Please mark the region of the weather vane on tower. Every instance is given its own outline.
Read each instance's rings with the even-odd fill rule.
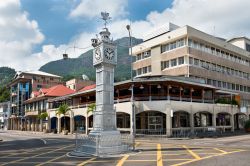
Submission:
[[[104,20],[104,24],[105,28],[106,28],[108,21],[111,20],[111,17],[109,17],[109,13],[105,12],[101,12],[101,14],[102,18],[100,19]]]

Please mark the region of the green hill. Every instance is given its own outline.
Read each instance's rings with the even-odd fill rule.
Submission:
[[[93,66],[93,50],[89,50],[81,55],[77,58],[70,58],[66,60],[61,59],[56,61],[50,62],[42,66],[39,70],[42,71],[58,75],[63,76],[64,80],[64,81],[70,79],[74,77],[79,77],[83,74],[87,75],[91,80],[95,80],[95,70]],[[129,47],[128,49],[129,43],[129,38],[127,37],[123,37],[125,38],[118,39],[114,41],[117,45],[117,56],[118,62],[117,67],[115,71],[115,81],[120,81],[125,80],[130,78],[130,71],[131,67],[130,64]],[[143,41],[140,39],[132,38],[133,45],[139,44]]]
[[[9,100],[10,98],[10,92],[7,86],[6,85],[11,81],[15,74],[16,73],[15,70],[7,67],[0,67],[0,102],[4,102]]]

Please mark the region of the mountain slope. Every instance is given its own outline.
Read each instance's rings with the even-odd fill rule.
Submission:
[[[16,70],[6,67],[0,67],[0,102],[4,102],[9,100],[10,98],[10,92],[8,88],[6,86],[12,79],[14,76],[16,72],[14,71]]]
[[[95,70],[93,66],[93,50],[89,50],[81,55],[77,58],[70,58],[66,60],[59,60],[51,62],[48,63],[41,67],[39,70],[50,73],[59,75],[64,77],[64,81],[74,77],[79,77],[83,74],[87,75],[91,80],[95,80]],[[118,39],[114,41],[117,45],[117,55],[118,63],[115,72],[115,81],[120,81],[125,80],[130,78],[130,72],[131,68],[130,64],[129,47],[129,38],[127,37],[123,37],[125,38]],[[140,39],[133,38],[132,41],[133,41],[133,45],[138,44],[142,42],[142,40]]]

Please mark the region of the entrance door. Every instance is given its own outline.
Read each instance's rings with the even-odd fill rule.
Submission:
[[[148,116],[148,128],[153,130],[162,129],[163,127],[163,117],[161,116]]]

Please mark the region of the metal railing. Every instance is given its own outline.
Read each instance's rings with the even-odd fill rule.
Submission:
[[[191,128],[187,127],[188,128],[172,128],[171,131],[171,137],[176,138],[187,138],[191,137]]]

